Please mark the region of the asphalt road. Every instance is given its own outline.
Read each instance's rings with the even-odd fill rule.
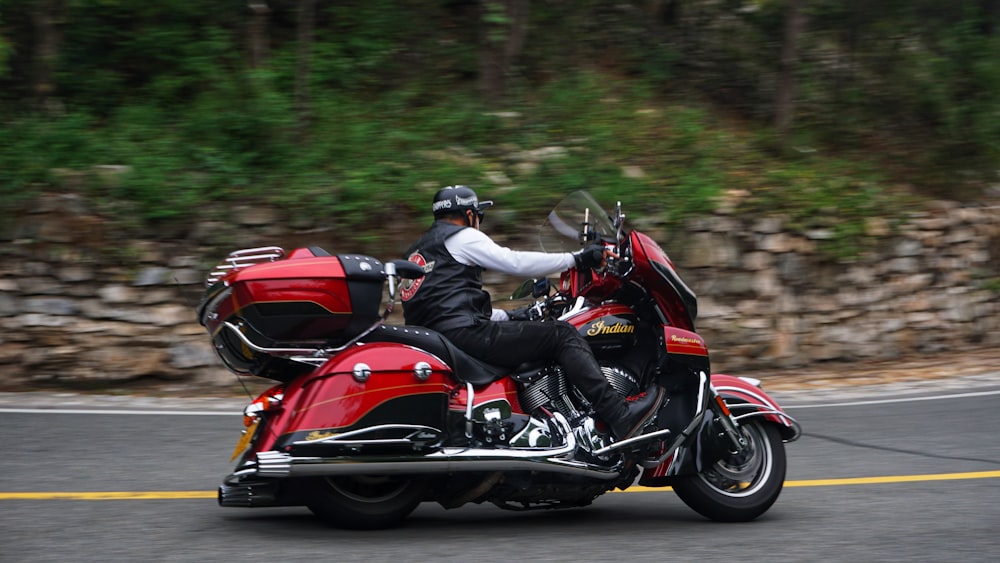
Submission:
[[[94,406],[74,406],[72,412],[21,410],[6,401],[0,411],[5,446],[0,456],[0,562],[43,561],[505,561],[509,560],[588,561],[995,561],[1000,544],[1000,444],[993,409],[1000,395],[1000,385],[985,388],[945,390],[907,397],[852,397],[842,405],[830,394],[825,405],[809,404],[803,396],[790,395],[784,401],[790,413],[804,424],[806,435],[788,446],[789,466],[785,491],[769,512],[751,524],[720,524],[704,520],[668,491],[612,493],[597,500],[591,507],[562,511],[518,513],[473,504],[449,511],[434,505],[422,505],[398,530],[351,532],[326,528],[304,508],[255,509],[219,508],[211,494],[229,468],[228,458],[242,426],[238,408],[222,414],[149,414],[147,404],[122,415],[123,404],[113,407],[117,414],[94,414]],[[108,491],[149,498],[101,500]],[[184,402],[159,408],[160,412],[183,408]],[[71,498],[53,498],[53,491]]]

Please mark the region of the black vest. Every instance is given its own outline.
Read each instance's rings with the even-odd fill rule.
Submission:
[[[406,324],[423,326],[441,332],[471,326],[490,320],[492,310],[490,296],[482,287],[482,268],[478,266],[467,266],[460,263],[448,252],[444,243],[446,239],[465,228],[446,221],[436,221],[421,238],[407,252],[407,259],[424,267],[425,277],[406,284],[401,290],[401,296]]]

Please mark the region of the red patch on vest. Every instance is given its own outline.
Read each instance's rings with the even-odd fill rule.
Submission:
[[[402,301],[408,301],[413,297],[421,285],[424,279],[423,277],[413,280],[405,280],[402,284],[400,291],[400,294]],[[424,270],[425,274],[429,271],[426,259],[418,253],[413,253],[408,258],[408,260],[420,266]]]

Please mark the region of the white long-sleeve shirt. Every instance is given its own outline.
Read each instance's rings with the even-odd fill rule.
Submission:
[[[531,251],[517,251],[499,245],[481,231],[471,228],[461,230],[444,241],[446,249],[459,263],[469,266],[477,266],[507,274],[529,277],[541,277],[566,270],[576,265],[573,253],[551,253]],[[510,319],[508,313],[501,309],[493,309],[491,317],[492,321],[505,321]]]
[[[458,262],[468,266],[477,266],[507,274],[528,277],[540,277],[563,271],[576,265],[573,253],[551,253],[531,251],[517,251],[499,245],[482,232],[471,228],[466,228],[446,239],[445,246],[448,251]]]

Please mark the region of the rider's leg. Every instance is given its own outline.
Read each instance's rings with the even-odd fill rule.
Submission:
[[[525,362],[544,361],[556,361],[561,365],[567,377],[593,405],[599,416],[609,424],[615,436],[620,439],[631,437],[652,417],[659,403],[658,386],[655,392],[649,392],[627,401],[614,390],[603,374],[587,342],[572,325],[561,321],[553,322],[510,321],[506,322],[491,322],[447,332],[445,336],[464,351],[489,363],[513,368]]]

